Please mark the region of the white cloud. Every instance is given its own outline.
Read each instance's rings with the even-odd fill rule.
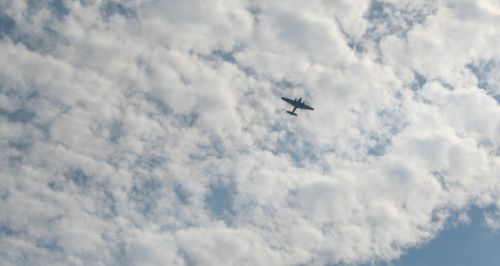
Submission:
[[[433,239],[454,213],[463,213],[472,203],[481,206],[498,205],[500,161],[500,109],[498,103],[498,19],[495,1],[412,2],[408,1],[311,2],[205,1],[148,1],[71,1],[31,3],[27,0],[1,3],[0,23],[9,20],[9,28],[0,25],[0,106],[0,210],[0,264],[39,264],[226,265],[352,264],[396,259],[409,248]],[[309,99],[316,110],[290,118],[283,111],[289,107],[278,99],[280,95]],[[486,225],[498,229],[497,212],[486,215]]]

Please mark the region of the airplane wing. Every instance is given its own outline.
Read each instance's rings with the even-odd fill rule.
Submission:
[[[297,103],[293,100],[289,99],[285,97],[282,97],[280,98],[291,105],[295,106],[296,104]]]
[[[302,104],[301,108],[304,109],[309,110],[313,110],[315,109],[303,103]]]

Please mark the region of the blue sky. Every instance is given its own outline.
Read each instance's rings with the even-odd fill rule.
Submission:
[[[484,224],[483,210],[478,208],[474,208],[469,212],[471,223],[467,224],[456,225],[442,231],[437,237],[421,247],[411,249],[403,256],[392,265],[487,265],[497,265],[500,260],[500,256],[498,252],[498,247],[500,244],[500,233],[497,231],[493,231]]]
[[[500,33],[500,3],[495,0],[432,0],[291,1],[273,2],[256,0],[120,1],[21,0],[0,2],[0,178],[0,265],[9,265],[346,265],[493,265],[498,259],[500,216],[500,105]],[[285,114],[289,107],[280,96],[305,99],[315,110],[298,112],[297,118]]]

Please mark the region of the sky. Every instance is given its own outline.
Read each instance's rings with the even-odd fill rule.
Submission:
[[[469,211],[470,220],[468,223],[457,225],[458,224],[450,225],[440,233],[436,238],[431,240],[429,243],[416,248],[412,248],[408,252],[392,265],[400,266],[407,265],[492,265],[497,265],[500,260],[500,255],[497,250],[500,244],[500,232],[491,230],[481,222],[484,218],[481,214],[485,211],[473,206]]]
[[[362,0],[356,1],[166,0],[0,0],[0,265],[495,265],[500,238],[500,35],[500,2],[496,0]],[[290,109],[280,96],[304,99],[315,111],[299,111],[296,118],[285,113]]]

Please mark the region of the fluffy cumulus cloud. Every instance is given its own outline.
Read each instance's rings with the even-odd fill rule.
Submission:
[[[452,220],[474,205],[487,210],[484,223],[494,229],[500,228],[500,82],[500,4],[497,0],[423,1],[390,0],[354,1],[296,1],[222,0],[214,1],[104,0],[76,1],[66,0],[0,1],[0,265],[295,265],[356,264],[395,260],[411,247],[422,245],[434,237]],[[301,97],[310,101],[316,110],[291,117],[284,112],[288,107],[278,96]]]

